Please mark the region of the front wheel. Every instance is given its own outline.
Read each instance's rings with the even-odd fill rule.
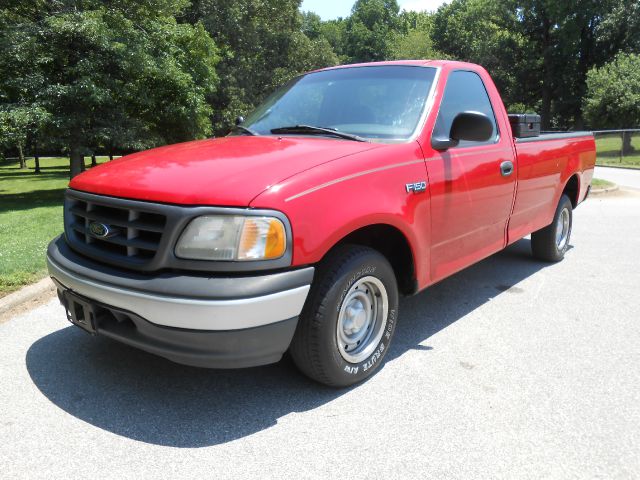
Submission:
[[[299,323],[290,348],[290,352],[295,364],[304,374],[321,383],[332,386],[346,386],[362,381],[379,368],[387,351],[395,330],[398,305],[398,293],[396,280],[392,267],[383,255],[367,247],[345,245],[328,254],[320,264],[310,293],[299,319]]]
[[[573,211],[571,201],[567,195],[563,194],[560,199],[558,206],[555,213],[553,222],[548,226],[531,234],[531,240],[532,252],[535,257],[546,261],[557,262],[563,259],[565,254],[568,249],[572,226],[572,215]]]

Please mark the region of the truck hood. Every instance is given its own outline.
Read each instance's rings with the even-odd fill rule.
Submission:
[[[260,136],[232,136],[177,144],[153,149],[129,155],[93,168],[75,177],[70,184],[71,188],[92,193],[132,199],[179,204],[233,206],[248,206],[252,199],[268,188],[287,178],[326,162],[367,150],[381,147],[383,145],[327,138]]]

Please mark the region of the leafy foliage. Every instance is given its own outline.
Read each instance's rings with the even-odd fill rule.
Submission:
[[[182,1],[159,0],[147,2],[112,1],[109,6],[99,1],[76,2],[67,0],[36,5],[30,10],[21,3],[0,12],[3,22],[0,64],[15,73],[0,83],[0,91],[5,102],[21,105],[36,105],[48,114],[47,133],[72,155],[72,165],[79,167],[82,155],[98,148],[136,149],[208,135],[212,131],[209,120],[212,110],[206,98],[215,91],[217,80],[215,69],[218,59],[216,47],[201,25],[178,24],[175,17],[186,4]]]
[[[391,38],[399,26],[398,16],[400,11],[396,0],[357,0],[352,9],[351,15],[346,21],[345,44],[344,51],[351,62],[363,62],[384,60],[391,56]]]
[[[638,12],[638,2],[627,0],[574,0],[559,2],[552,0],[454,0],[449,4],[441,7],[435,15],[433,37],[436,48],[456,58],[482,64],[490,71],[507,104],[517,105],[536,110],[543,116],[543,128],[583,127],[581,101],[586,89],[586,74],[590,68],[604,63],[619,51],[631,51],[638,48],[640,39],[640,21],[635,17],[626,16],[622,12]]]
[[[399,29],[393,34],[390,47],[390,59],[445,59],[449,56],[436,50],[432,39],[434,15],[424,12],[411,12],[403,11],[399,16]]]
[[[356,0],[348,18],[325,21],[312,12],[300,12],[301,0],[81,0],[5,0],[0,7],[0,71],[6,73],[0,77],[0,144],[4,149],[64,151],[71,153],[77,168],[83,154],[141,149],[160,144],[225,133],[238,115],[246,115],[276,86],[305,71],[338,64],[393,59],[451,58],[479,63],[491,73],[510,111],[541,112],[544,128],[566,128],[610,124],[592,112],[601,88],[597,79],[627,65],[634,57],[620,56],[614,65],[607,64],[617,53],[640,53],[640,1],[628,0],[454,0],[441,6],[436,13],[400,11],[397,0]],[[630,122],[627,103],[634,105],[633,95],[600,104],[609,117]],[[608,94],[632,90],[613,87]]]
[[[515,5],[507,0],[453,0],[450,4],[445,5],[438,10],[433,19],[433,38],[435,47],[454,58],[481,64],[490,72],[507,105],[514,104],[525,105],[529,109],[535,109],[538,105],[539,81],[536,72],[540,67],[538,58],[531,56],[531,43],[520,27],[520,20]]]
[[[48,119],[48,112],[37,106],[24,106],[6,105],[0,111],[0,139],[4,142],[6,146],[18,148],[19,156],[19,160],[20,168],[26,168],[24,153],[28,138],[28,135],[39,131]]]
[[[586,81],[587,87],[587,93],[584,99],[584,116],[592,127],[604,129],[635,128],[640,127],[640,54],[619,54],[615,59],[599,68],[595,67],[588,72]]]
[[[318,19],[311,16],[303,17],[299,10],[300,0],[195,0],[186,17],[192,23],[200,21],[222,51],[222,57],[217,69],[220,80],[220,87],[210,101],[216,106],[213,117],[214,131],[221,133],[226,132],[236,116],[248,113],[277,84],[307,70],[338,64],[338,59],[327,41],[318,34]],[[312,35],[305,36],[305,30]]]

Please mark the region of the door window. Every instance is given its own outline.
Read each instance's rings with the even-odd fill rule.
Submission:
[[[476,111],[485,114],[491,121],[493,125],[493,134],[491,139],[485,142],[461,141],[458,146],[463,147],[494,143],[497,141],[498,133],[495,117],[488,94],[482,81],[477,73],[469,71],[454,71],[449,76],[434,129],[433,136],[448,138],[452,123],[456,115],[464,111]]]

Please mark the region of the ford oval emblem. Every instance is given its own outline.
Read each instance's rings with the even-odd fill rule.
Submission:
[[[90,234],[95,237],[101,238],[105,238],[109,236],[112,232],[109,225],[97,222],[91,222],[88,227]]]

